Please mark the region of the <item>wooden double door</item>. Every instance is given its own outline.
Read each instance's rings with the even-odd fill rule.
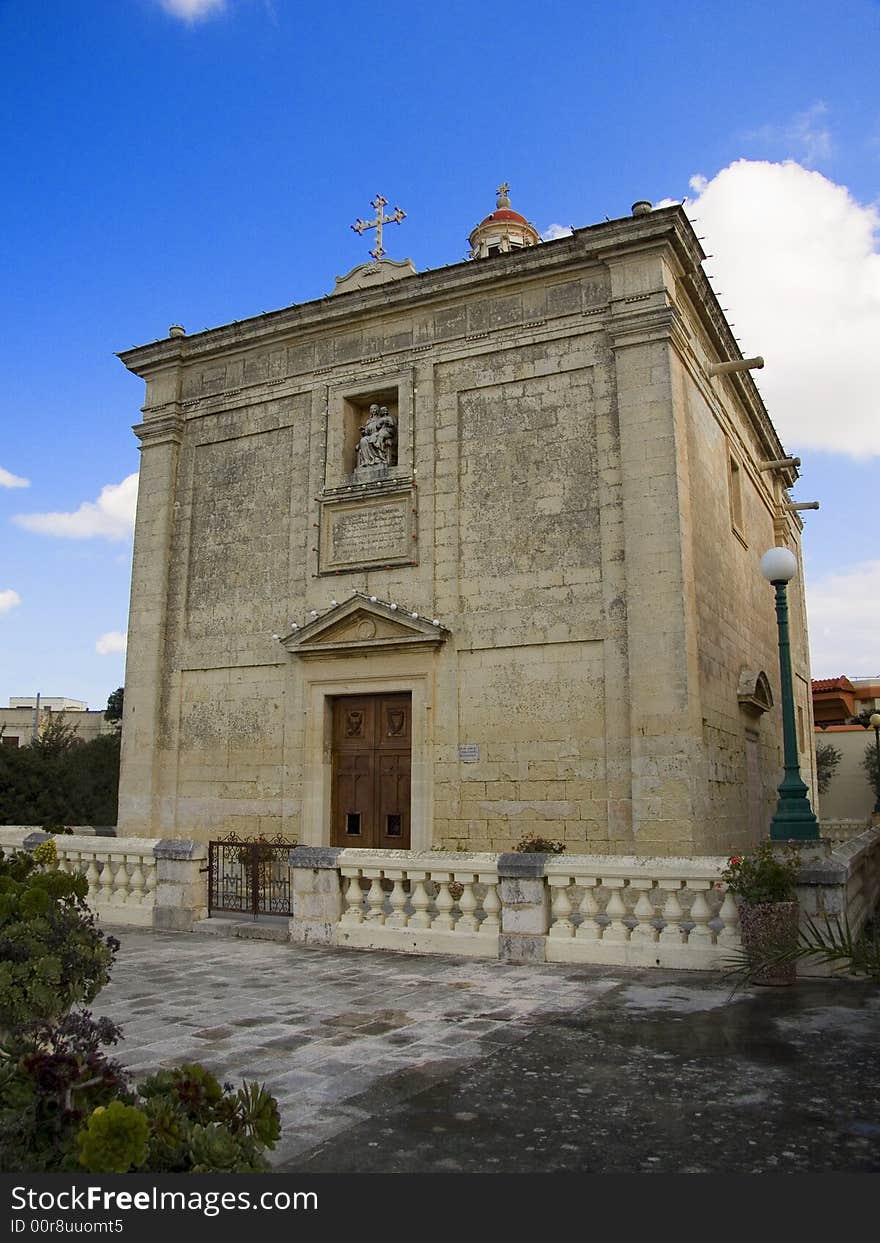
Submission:
[[[410,849],[411,698],[409,694],[392,694],[345,696],[333,700],[332,845],[337,846],[390,849]]]

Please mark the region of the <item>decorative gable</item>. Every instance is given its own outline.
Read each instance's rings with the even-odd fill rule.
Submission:
[[[755,671],[745,669],[741,672],[738,689],[738,702],[745,711],[759,716],[773,707],[773,698],[768,678],[764,671]]]
[[[446,640],[450,632],[437,621],[427,619],[403,607],[357,593],[348,600],[335,606],[308,624],[282,637],[281,644],[291,654],[301,657],[347,655],[429,646],[436,647]]]

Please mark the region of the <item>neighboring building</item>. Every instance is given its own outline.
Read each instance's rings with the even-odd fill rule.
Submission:
[[[57,712],[64,711],[87,712],[88,708],[87,702],[63,697],[45,697],[39,696],[39,705],[42,710]],[[17,708],[29,708],[33,710],[37,706],[38,696],[21,696],[19,697],[10,697],[8,706],[10,709]]]
[[[880,677],[851,678],[855,694],[855,714],[858,715],[866,713],[870,714],[880,711]]]
[[[174,325],[167,338],[119,355],[146,382],[126,680],[119,831],[163,838],[286,833],[307,844],[507,850],[527,832],[564,840],[570,851],[677,855],[720,853],[766,832],[782,770],[775,596],[757,568],[765,549],[784,542],[798,554],[801,525],[785,491],[797,479],[702,268],[703,251],[682,209],[636,204],[633,213],[543,245],[502,189],[497,209],[470,233],[473,261],[423,273],[381,257],[338,279],[333,295],[193,335]],[[811,704],[803,586],[800,575],[789,587],[798,735],[805,778],[813,783]]]
[[[112,733],[115,728],[113,723],[105,721],[103,711],[89,711],[87,702],[63,697],[39,697],[39,720],[35,722],[36,697],[10,697],[8,708],[0,708],[0,745],[16,747],[28,745],[33,740],[35,728],[42,731],[48,719],[60,716],[64,723],[74,727],[78,739],[88,741],[104,733]]]
[[[827,679],[813,679],[811,683],[814,721],[817,728],[848,723],[856,714],[856,692],[852,683],[846,676]]]
[[[875,744],[874,732],[856,718],[880,712],[880,677],[849,678],[841,676],[833,679],[813,679],[812,686],[816,746],[826,743],[833,745],[841,754],[840,762],[835,770],[828,789],[820,796],[822,820],[868,820],[873,810],[875,799],[873,790],[867,779],[863,765],[866,747]]]

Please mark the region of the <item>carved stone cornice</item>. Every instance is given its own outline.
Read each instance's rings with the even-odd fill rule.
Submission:
[[[626,307],[608,318],[606,328],[612,349],[619,349],[661,340],[670,340],[680,349],[689,348],[690,335],[685,325],[683,317],[677,307],[672,304],[634,307],[627,301]]]
[[[172,411],[163,414],[153,415],[148,418],[142,423],[133,425],[132,429],[144,448],[169,443],[180,444],[183,438],[184,420],[180,413]]]

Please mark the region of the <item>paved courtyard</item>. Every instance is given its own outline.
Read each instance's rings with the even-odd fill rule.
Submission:
[[[136,1073],[197,1059],[225,1080],[260,1079],[278,1096],[284,1131],[273,1161],[279,1169],[320,1172],[639,1172],[880,1171],[880,989],[851,981],[802,981],[793,989],[750,989],[729,1000],[729,986],[710,974],[598,968],[514,965],[124,929],[113,979],[92,1008],[124,1025],[118,1055]]]

